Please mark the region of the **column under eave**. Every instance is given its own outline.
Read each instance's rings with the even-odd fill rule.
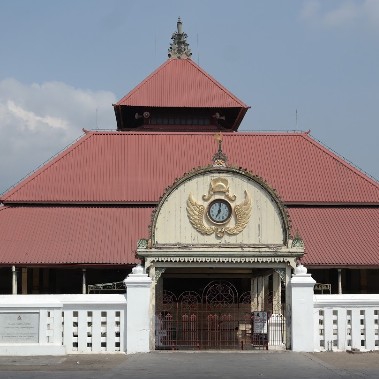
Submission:
[[[82,270],[82,294],[86,294],[86,270],[84,267]]]
[[[12,293],[13,295],[17,295],[17,274],[16,267],[14,266],[12,266]]]

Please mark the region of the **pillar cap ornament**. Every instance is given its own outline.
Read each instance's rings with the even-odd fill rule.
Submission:
[[[133,287],[148,287],[152,284],[152,279],[144,272],[144,268],[139,264],[138,265],[132,268],[132,273],[129,274],[123,281],[126,288]]]
[[[307,275],[307,268],[300,263],[301,264],[297,265],[294,271],[295,271],[295,275]]]
[[[142,275],[144,274],[144,270],[142,266],[139,263],[138,265],[132,268],[132,274],[135,275]]]
[[[316,283],[317,282],[313,279],[311,274],[307,273],[307,268],[305,267],[300,263],[299,263],[294,270],[294,274],[292,275],[291,282],[291,286],[294,287],[302,287],[306,288],[311,287],[313,288]]]
[[[181,19],[179,16],[177,23],[177,31],[173,33],[171,37],[172,41],[168,50],[168,57],[171,59],[190,59],[192,55],[189,45],[186,40],[187,38],[187,34],[183,32]]]

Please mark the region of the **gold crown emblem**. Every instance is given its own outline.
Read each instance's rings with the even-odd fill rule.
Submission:
[[[211,188],[213,192],[224,192],[224,193],[229,191],[229,184],[227,179],[225,178],[217,177],[219,178],[212,179],[210,185]]]
[[[229,186],[228,179],[220,177],[219,177],[212,179],[210,183],[208,194],[203,195],[203,200],[207,201],[211,198],[214,193],[220,192],[224,193],[227,198],[232,201],[234,201],[236,197],[234,196],[236,195],[230,195],[229,190]]]

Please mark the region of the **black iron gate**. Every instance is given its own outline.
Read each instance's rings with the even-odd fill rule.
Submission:
[[[193,291],[186,291],[177,297],[171,292],[163,291],[163,297],[156,305],[156,314],[155,331],[156,349],[180,349],[187,350],[220,349],[267,349],[269,344],[285,346],[285,319],[283,314],[273,315],[268,311],[251,311],[251,292],[245,292],[239,295],[234,285],[226,281],[213,281],[204,288],[201,295]]]

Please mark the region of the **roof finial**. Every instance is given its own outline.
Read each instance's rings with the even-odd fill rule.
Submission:
[[[177,22],[177,32],[173,33],[171,38],[172,40],[170,47],[168,51],[168,57],[175,59],[186,59],[190,58],[192,54],[188,43],[186,42],[187,34],[183,32],[182,23],[180,16]]]
[[[226,163],[228,159],[226,155],[226,154],[223,153],[222,148],[222,135],[220,131],[219,133],[215,134],[214,137],[218,143],[218,151],[214,154],[213,159],[213,166],[217,166],[226,167]]]

